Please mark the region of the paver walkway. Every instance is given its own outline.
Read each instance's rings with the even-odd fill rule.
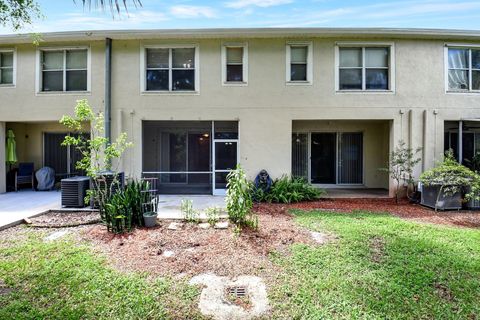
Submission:
[[[56,209],[60,208],[61,202],[61,193],[58,191],[40,191],[22,190],[18,192],[11,192],[0,194],[0,230],[19,223],[25,218],[32,217],[40,214],[52,209]]]

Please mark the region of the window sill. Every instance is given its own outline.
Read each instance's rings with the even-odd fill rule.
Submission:
[[[287,81],[286,84],[288,86],[311,86],[313,83],[310,81]]]
[[[447,89],[446,94],[455,94],[472,95],[476,95],[480,94],[480,90],[464,90],[454,91],[448,90]]]
[[[91,91],[44,91],[39,91],[41,92],[36,92],[36,95],[39,96],[52,96],[63,95],[61,96],[68,95],[66,96],[71,95],[73,96],[78,95],[91,95]]]
[[[17,86],[14,84],[0,84],[0,88],[14,88]]]
[[[336,94],[378,94],[395,94],[395,91],[393,90],[336,90]]]
[[[166,95],[179,96],[183,95],[190,96],[198,95],[201,93],[198,91],[141,91],[141,95],[149,96],[150,95]]]
[[[225,81],[221,84],[224,86],[248,86],[248,82],[240,81]]]

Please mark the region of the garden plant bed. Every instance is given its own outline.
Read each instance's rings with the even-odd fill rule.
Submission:
[[[417,221],[473,228],[480,228],[480,211],[435,211],[417,204],[411,204],[406,200],[402,200],[397,205],[392,197],[385,199],[324,199],[316,201],[298,203],[294,204],[257,204],[255,208],[257,212],[276,215],[279,214],[286,214],[288,210],[292,209],[311,210],[326,210],[338,212],[354,213],[358,211],[366,211],[380,213],[386,212],[399,217],[407,219],[413,219]]]
[[[85,230],[82,234],[83,239],[92,242],[97,249],[106,254],[117,268],[127,271],[147,271],[157,275],[182,276],[190,276],[209,272],[221,276],[259,275],[263,273],[268,274],[274,267],[268,257],[269,253],[274,252],[287,253],[290,245],[294,243],[315,244],[309,231],[295,224],[293,216],[289,214],[275,215],[261,214],[259,218],[260,230],[256,231],[244,229],[239,237],[235,236],[231,226],[227,229],[202,229],[197,224],[186,223],[178,230],[168,230],[171,221],[162,220],[159,226],[152,229],[139,228],[126,235],[113,235],[107,232],[104,226],[96,225]]]

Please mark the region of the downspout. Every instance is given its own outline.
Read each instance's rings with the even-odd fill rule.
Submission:
[[[107,139],[107,143],[111,143],[111,72],[112,74],[111,66],[112,44],[112,39],[106,37],[105,46],[105,94],[104,103],[105,111],[104,109],[105,121],[104,125],[105,127],[105,138]]]
[[[457,150],[458,156],[458,161],[461,165],[463,161],[463,122],[461,119],[458,123],[458,146]]]

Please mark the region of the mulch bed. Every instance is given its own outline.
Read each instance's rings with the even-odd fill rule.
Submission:
[[[395,203],[394,199],[390,198],[384,198],[380,199],[324,199],[317,201],[297,203],[288,205],[280,204],[263,204],[257,205],[257,211],[262,213],[273,214],[284,213],[290,209],[313,210],[313,209],[328,210],[350,213],[361,210],[382,213],[386,212],[402,218],[411,219],[418,221],[450,225],[473,228],[480,228],[480,211],[435,211],[417,204],[412,204],[405,200],[401,200],[399,204]]]
[[[28,225],[32,227],[45,228],[55,228],[76,227],[76,226],[92,224],[100,222],[100,216],[98,212],[94,211],[52,211],[38,217],[30,218],[32,224]]]
[[[289,245],[293,243],[314,244],[309,231],[296,225],[292,216],[287,214],[273,215],[263,215],[259,216],[260,229],[256,232],[249,230],[244,230],[239,237],[235,236],[231,227],[227,229],[202,229],[194,224],[185,224],[181,230],[168,230],[169,221],[162,221],[160,226],[152,229],[138,228],[128,235],[120,236],[109,234],[104,226],[97,225],[88,229],[83,234],[83,238],[91,242],[102,252],[107,254],[115,266],[126,271],[147,271],[157,275],[185,276],[211,272],[219,276],[226,276],[233,277],[246,274],[251,275],[265,276],[275,268],[268,258],[268,254],[273,251],[287,253]],[[168,258],[162,254],[166,251],[173,251],[174,255]]]

